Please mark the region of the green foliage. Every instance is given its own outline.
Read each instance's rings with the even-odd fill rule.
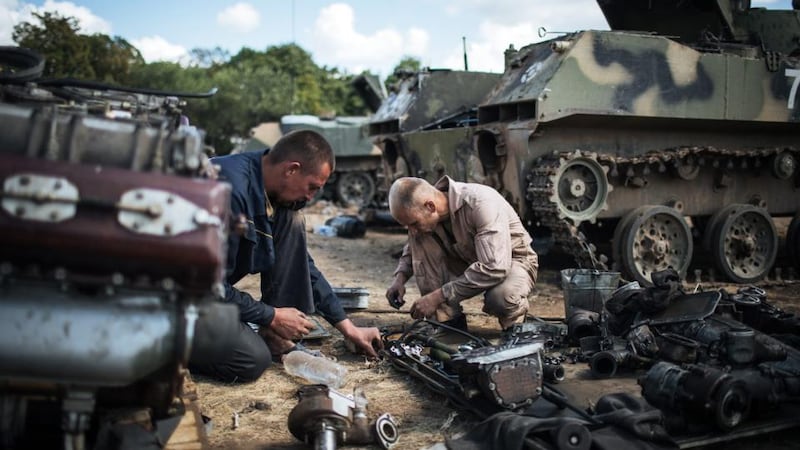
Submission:
[[[393,70],[391,75],[386,78],[385,85],[388,86],[393,86],[398,83],[401,79],[397,74],[399,72],[410,72],[414,73],[419,71],[421,68],[421,61],[416,58],[408,56],[404,56]]]
[[[354,75],[340,72],[338,68],[319,67],[308,52],[295,44],[272,46],[261,51],[245,47],[232,56],[222,48],[191,50],[189,67],[169,62],[145,63],[139,51],[124,39],[101,34],[81,35],[77,20],[46,12],[35,16],[39,23],[22,23],[14,27],[13,39],[21,46],[33,49],[47,58],[44,76],[90,79],[129,86],[184,92],[205,92],[216,86],[218,93],[209,99],[188,99],[185,110],[192,123],[206,130],[208,139],[220,155],[232,150],[232,141],[249,137],[249,129],[263,122],[276,121],[286,114],[305,114],[329,116],[355,116],[368,114],[368,109],[351,85]],[[395,68],[418,71],[421,63],[416,58],[404,57]]]
[[[125,83],[131,66],[144,62],[138,50],[125,40],[119,37],[112,38],[104,34],[84,35],[80,34],[76,19],[62,17],[55,13],[33,13],[40,23],[36,24],[25,22],[15,25],[12,37],[19,45],[39,52],[46,60],[43,77],[70,77],[120,83]]]

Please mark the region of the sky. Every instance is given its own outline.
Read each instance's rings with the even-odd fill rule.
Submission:
[[[13,25],[22,22],[33,22],[32,12],[48,11],[77,18],[82,34],[100,33],[124,38],[138,48],[147,62],[161,61],[188,62],[188,52],[195,48],[211,49],[219,47],[235,55],[244,46],[261,52],[271,46],[296,43],[310,53],[316,64],[354,74],[368,70],[385,78],[404,56],[416,57],[425,67],[464,69],[464,49],[467,55],[469,70],[503,72],[503,51],[511,45],[518,48],[553,36],[540,37],[538,30],[542,27],[551,32],[609,28],[595,0],[291,0],[106,0],[40,1],[0,0],[0,45],[15,45],[12,39]],[[791,9],[791,0],[752,0],[752,6],[774,9]]]

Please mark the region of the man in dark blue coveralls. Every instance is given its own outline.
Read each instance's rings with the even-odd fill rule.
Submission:
[[[329,143],[317,133],[307,129],[286,134],[271,149],[224,156],[212,159],[212,163],[220,167],[220,179],[232,184],[231,211],[233,217],[245,216],[246,228],[243,234],[232,231],[229,235],[225,281],[225,300],[238,305],[241,319],[238,341],[226,359],[210,364],[190,365],[193,372],[209,375],[224,381],[251,381],[257,379],[274,359],[297,348],[292,340],[300,338],[315,327],[305,314],[318,312],[360,350],[370,356],[377,356],[374,347],[382,345],[378,328],[357,327],[347,318],[339,300],[308,254],[304,220],[298,211],[321,189],[334,169],[335,159]],[[261,274],[261,302],[231,286],[247,274]]]

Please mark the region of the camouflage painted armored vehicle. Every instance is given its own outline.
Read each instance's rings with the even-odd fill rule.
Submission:
[[[198,363],[211,361],[228,351],[239,322],[237,307],[217,302],[224,270],[230,187],[204,176],[209,168],[203,131],[190,125],[181,114],[185,94],[117,87],[72,79],[39,80],[44,64],[37,54],[17,47],[0,47],[0,296],[0,448],[157,448],[161,448],[183,415],[182,390],[189,358]],[[203,431],[196,427],[195,442],[200,444]]]
[[[483,176],[476,158],[471,158],[471,143],[477,116],[477,105],[500,79],[500,74],[477,72],[426,69],[415,73],[409,72],[397,73],[400,79],[394,90],[382,104],[369,123],[369,135],[383,152],[384,171],[388,185],[400,176],[418,176],[434,181],[445,172],[460,179],[473,179],[483,182]]]
[[[335,171],[329,179],[321,193],[322,196],[347,206],[370,206],[376,201],[380,201],[379,188],[383,182],[381,154],[380,149],[375,146],[366,135],[364,126],[369,118],[364,116],[340,117],[329,119],[305,115],[289,115],[281,117],[280,128],[283,134],[300,129],[310,129],[323,135],[333,147],[336,158]]]
[[[719,0],[669,1],[597,0],[612,30],[577,32],[508,52],[505,75],[479,108],[473,150],[493,184],[518,210],[536,234],[549,234],[584,267],[610,267],[610,261],[630,279],[649,283],[651,273],[670,267],[685,274],[694,260],[694,270],[716,267],[716,275],[738,283],[754,282],[768,275],[778,255],[779,238],[772,218],[796,216],[800,205],[798,159],[800,108],[797,96],[800,74],[800,12],[749,8],[749,1]],[[790,255],[798,256],[798,218],[789,228]]]

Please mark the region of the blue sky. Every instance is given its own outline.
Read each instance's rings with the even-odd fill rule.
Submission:
[[[122,37],[134,44],[148,61],[165,60],[182,61],[190,49],[222,47],[234,54],[244,46],[263,51],[269,46],[295,42],[311,53],[316,63],[356,73],[364,69],[386,76],[404,55],[418,57],[426,67],[463,69],[462,37],[466,38],[466,46],[471,70],[503,72],[503,50],[512,44],[517,48],[541,40],[537,33],[539,26],[554,31],[572,31],[580,29],[608,29],[595,0],[338,0],[182,0],[105,0],[41,1],[0,0],[0,45],[13,45],[11,38],[14,24],[31,19],[31,11],[52,11],[78,18],[82,30],[87,33],[98,32]],[[779,9],[791,9],[791,0],[753,0],[751,5]]]

